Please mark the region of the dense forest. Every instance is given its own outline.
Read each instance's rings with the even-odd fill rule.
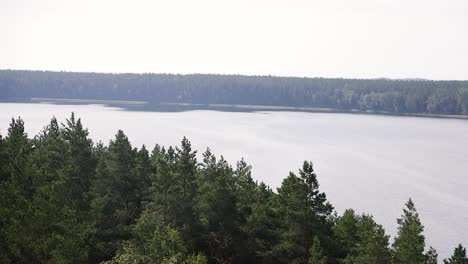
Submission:
[[[80,119],[73,115],[62,124],[55,118],[33,139],[27,136],[22,118],[12,119],[7,134],[0,137],[0,263],[268,263],[303,263],[316,264],[337,263],[382,264],[390,263],[403,264],[437,263],[437,251],[425,244],[424,229],[413,201],[409,198],[398,220],[398,232],[392,244],[383,227],[367,214],[358,214],[351,209],[338,216],[324,193],[319,190],[318,180],[311,162],[305,161],[297,173],[290,172],[276,191],[253,179],[250,166],[242,159],[232,166],[222,157],[215,156],[208,148],[200,157],[185,137],[177,147],[155,145],[151,152],[144,146],[139,149],[132,146],[123,131],[118,131],[109,144],[93,143]],[[466,249],[459,244],[450,258],[445,259],[444,263],[468,264]]]
[[[34,97],[112,100],[146,100],[152,108],[164,103],[255,105],[324,108],[346,112],[351,110],[357,111],[383,112],[397,114],[461,114],[468,115],[468,81],[395,80],[385,79],[337,79],[258,76],[224,75],[200,74],[181,75],[167,74],[115,74],[2,70],[0,70],[0,101],[28,101]]]

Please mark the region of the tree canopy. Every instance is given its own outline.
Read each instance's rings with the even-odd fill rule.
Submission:
[[[34,97],[98,100],[141,100],[149,103],[142,109],[173,110],[185,109],[189,107],[213,107],[217,104],[304,107],[333,109],[337,111],[367,111],[400,114],[428,113],[433,114],[468,114],[468,81],[452,81],[369,79],[313,78],[200,74],[115,74],[33,71],[0,70],[0,101],[28,101]],[[174,106],[160,103],[180,103],[185,105]]]

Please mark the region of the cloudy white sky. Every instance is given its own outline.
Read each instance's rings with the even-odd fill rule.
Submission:
[[[380,77],[401,78],[468,79],[468,0],[230,0],[198,0],[194,1],[168,0],[163,1],[151,0],[79,0],[75,1],[57,0],[0,0],[0,68],[23,69],[111,72],[231,73],[262,75],[374,78]]]

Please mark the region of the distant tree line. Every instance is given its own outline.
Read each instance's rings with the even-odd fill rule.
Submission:
[[[423,227],[412,199],[408,201],[398,222],[398,232],[392,244],[382,226],[376,223],[371,215],[356,214],[351,208],[338,217],[324,193],[319,190],[319,184],[311,162],[304,162],[298,174],[290,172],[276,192],[263,183],[256,182],[251,175],[251,167],[242,159],[233,167],[222,157],[217,157],[207,148],[200,161],[186,138],[176,147],[155,146],[150,153],[145,146],[139,149],[133,147],[124,133],[120,129],[108,145],[93,142],[79,119],[73,115],[62,125],[54,118],[35,138],[29,138],[25,132],[23,119],[13,119],[6,135],[0,138],[0,263],[259,263],[303,263],[316,264],[339,263],[376,264],[437,264],[438,253],[431,247],[426,247]],[[467,264],[466,249],[460,244],[452,256],[443,262],[449,264]]]
[[[182,75],[168,74],[113,74],[1,70],[0,75],[0,101],[20,101],[35,97],[120,100],[144,100],[154,105],[160,103],[227,104],[285,106],[330,108],[342,111],[358,110],[397,113],[463,114],[468,114],[468,81],[395,80],[385,79],[339,79],[227,75],[199,74]]]

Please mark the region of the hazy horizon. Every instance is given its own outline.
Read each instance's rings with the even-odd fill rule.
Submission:
[[[234,2],[205,0],[195,2],[185,1],[80,1],[68,1],[46,0],[39,2],[28,0],[10,1],[0,0],[0,31],[6,39],[0,43],[0,68],[7,69],[86,72],[129,73],[143,73],[271,75],[275,76],[372,79],[379,78],[401,79],[468,80],[468,27],[468,2],[460,0],[443,1],[439,0],[421,1],[358,0],[353,2],[340,0],[324,1],[249,1],[243,0]]]
[[[231,76],[237,76],[260,77],[290,78],[298,78],[321,79],[338,79],[361,80],[396,80],[435,81],[462,81],[460,82],[468,81],[468,79],[444,79],[440,80],[423,78],[410,78],[412,77],[404,78],[376,77],[363,78],[347,77],[334,77],[312,76],[279,75],[263,74],[250,74],[228,73],[222,73],[208,72],[204,73],[198,72],[178,73],[174,72],[118,72],[96,71],[80,71],[58,70],[24,69],[18,69],[2,68],[0,71],[27,71],[36,72],[71,73],[81,73],[104,74],[133,74],[137,75],[142,74],[165,75],[163,74],[172,75],[180,75],[184,76],[195,75],[208,75]]]

